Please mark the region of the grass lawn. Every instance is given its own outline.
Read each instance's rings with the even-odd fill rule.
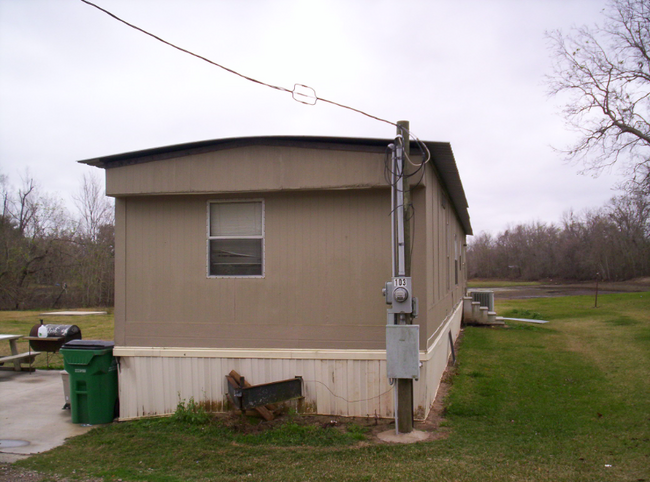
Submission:
[[[592,296],[515,300],[497,303],[497,311],[506,317],[514,310],[537,313],[550,323],[542,325],[511,322],[507,328],[466,327],[458,355],[457,367],[446,403],[445,428],[450,435],[435,441],[405,446],[380,444],[373,440],[359,441],[364,435],[362,430],[337,431],[331,428],[301,427],[290,418],[284,426],[257,434],[241,434],[222,424],[199,417],[154,419],[101,426],[49,452],[18,462],[16,466],[73,477],[100,477],[112,481],[363,481],[650,481],[650,292],[599,296],[599,308],[593,308]]]
[[[42,319],[45,324],[70,325],[77,325],[81,331],[82,339],[96,339],[110,341],[114,340],[114,321],[112,309],[98,308],[100,309],[88,309],[83,311],[107,311],[108,315],[68,316],[42,316],[43,311],[0,311],[0,334],[16,334],[28,336],[32,327]],[[49,369],[63,369],[63,360],[60,354],[49,354]],[[47,354],[44,352],[36,358],[32,366],[39,369],[47,369]],[[18,340],[17,347],[20,353],[29,352],[29,342],[25,340]],[[5,342],[0,345],[0,356],[11,355],[9,343]]]

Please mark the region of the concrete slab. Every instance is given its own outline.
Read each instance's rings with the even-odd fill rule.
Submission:
[[[0,462],[11,463],[34,454],[44,452],[63,444],[66,438],[83,434],[92,428],[71,423],[70,410],[61,410],[65,403],[62,378],[59,370],[37,370],[33,372],[0,371]]]
[[[381,440],[385,442],[392,443],[399,443],[406,444],[419,442],[426,441],[431,435],[432,433],[415,430],[409,433],[401,433],[397,434],[394,429],[385,431],[376,435]]]

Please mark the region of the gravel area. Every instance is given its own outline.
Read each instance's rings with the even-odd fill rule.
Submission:
[[[0,482],[82,482],[102,482],[103,479],[90,478],[78,479],[80,478],[71,479],[53,474],[45,474],[16,467],[10,464],[4,463],[0,463]]]

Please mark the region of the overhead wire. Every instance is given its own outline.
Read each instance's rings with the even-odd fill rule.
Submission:
[[[414,186],[407,188],[417,187],[422,181],[424,174],[424,166],[431,160],[431,154],[426,144],[404,126],[399,124],[368,113],[362,110],[318,96],[313,88],[300,84],[294,84],[293,90],[285,87],[268,83],[246,75],[179,46],[125,20],[111,12],[88,0],[79,0],[82,2],[97,9],[105,14],[129,27],[138,31],[170,47],[199,59],[248,81],[279,91],[292,94],[292,98],[298,102],[310,105],[315,105],[317,101],[330,104],[334,106],[352,111],[372,119],[392,125],[404,132],[417,143],[422,156],[422,160],[419,164],[412,160],[406,150],[402,149],[404,158],[416,169],[412,173],[398,172],[393,172],[390,166],[389,154],[392,150],[390,146],[386,149],[384,172],[384,177],[388,184],[397,188],[397,183],[400,178],[408,179],[421,174]],[[411,216],[406,221],[413,221],[413,231],[415,227],[415,212],[412,202],[405,206],[407,214],[411,210]],[[396,139],[404,149],[403,137],[399,135]],[[309,89],[314,95],[303,92],[301,88]],[[413,250],[413,238],[409,249]],[[391,175],[395,182],[391,181]]]
[[[313,88],[300,84],[294,84],[293,89],[268,83],[246,75],[179,46],[164,39],[123,19],[111,12],[88,0],[79,0],[82,2],[99,10],[117,21],[175,49],[199,59],[251,82],[279,91],[292,94],[293,99],[304,104],[313,105],[318,101],[355,112],[377,121],[383,122],[394,126],[400,128],[398,124],[389,120],[376,116],[354,107],[317,96],[316,92]],[[422,146],[425,145],[412,132],[405,128],[401,127],[411,137]],[[309,95],[299,91],[301,87],[311,90],[314,95]],[[313,99],[313,102],[308,102],[304,99]]]
[[[430,159],[430,153],[422,148],[423,158],[423,163],[417,164],[416,170],[409,174],[393,169],[392,155],[395,149],[395,145],[391,143],[386,147],[384,158],[384,180],[393,188],[393,192],[401,192],[405,193],[410,192],[412,188],[416,187],[421,184],[425,173],[424,166]],[[395,205],[388,214],[392,216],[396,210],[400,207],[404,209],[405,217],[405,221],[411,223],[411,231],[409,251],[411,260],[413,255],[414,247],[416,222],[415,215],[415,205],[411,202],[407,202],[400,205]],[[405,180],[419,174],[419,177],[413,186],[409,186],[405,189],[399,190],[398,185],[400,178],[404,178]],[[402,140],[398,135],[398,143]],[[405,148],[402,152],[405,157]]]
[[[421,184],[425,174],[424,167],[431,159],[431,155],[427,146],[418,139],[416,140],[422,156],[422,162],[418,163],[413,162],[408,155],[404,145],[402,136],[397,136],[396,140],[402,148],[402,155],[415,168],[414,172],[406,173],[404,167],[402,172],[394,171],[392,167],[392,159],[389,154],[393,153],[396,147],[393,143],[387,146],[384,158],[384,177],[387,182],[395,191],[399,191],[398,184],[400,178],[407,179],[420,175],[413,185],[406,184],[407,188],[400,190],[405,193],[410,191]],[[407,202],[400,206],[395,206],[391,211],[391,216],[397,208],[403,207],[405,211],[405,220],[411,224],[411,231],[409,251],[410,251],[410,259],[412,259],[414,248],[416,222],[415,215],[415,207],[412,202]],[[400,128],[406,130],[402,125]]]
[[[224,70],[247,80],[276,90],[291,93],[292,91],[284,87],[267,83],[245,75],[200,55],[178,46],[161,38],[154,34],[126,21],[107,10],[87,0],[80,0],[80,1],[101,11],[118,21],[167,45],[182,52],[195,57]]]

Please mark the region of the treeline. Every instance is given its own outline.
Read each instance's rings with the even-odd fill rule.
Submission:
[[[650,195],[639,190],[612,198],[604,207],[579,214],[567,213],[558,225],[538,222],[516,226],[494,236],[484,232],[470,240],[467,254],[469,278],[492,278],[534,280],[550,279],[587,280],[599,279],[617,281],[650,275]]]
[[[2,208],[0,212],[0,310],[27,309],[46,309],[68,307],[112,306],[114,301],[114,231],[113,206],[110,200],[104,196],[101,184],[97,179],[89,175],[85,176],[78,192],[74,198],[78,212],[77,216],[71,215],[59,200],[41,192],[33,178],[25,175],[19,188],[11,186],[7,177],[0,174],[0,194],[2,198]]]

